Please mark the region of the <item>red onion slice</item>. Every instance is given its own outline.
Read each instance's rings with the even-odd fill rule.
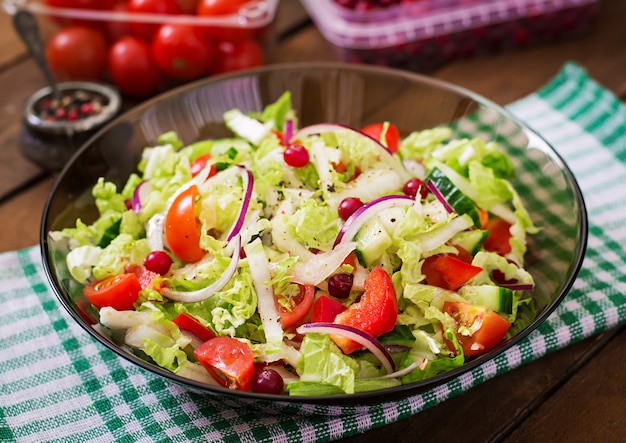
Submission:
[[[388,195],[373,200],[358,208],[345,222],[335,240],[334,246],[345,242],[352,241],[353,238],[367,220],[380,211],[389,208],[401,206],[409,206],[415,203],[414,198],[406,195]]]
[[[285,121],[283,136],[284,143],[290,141],[293,135],[294,125],[294,121],[290,119],[289,119]]]
[[[449,213],[454,213],[455,211],[454,210],[447,201],[443,195],[440,191],[432,181],[433,180],[428,180],[427,182],[427,186],[430,191],[440,203],[444,206],[445,210]]]
[[[162,291],[162,295],[172,300],[184,303],[189,303],[202,301],[212,297],[215,293],[219,291],[231,280],[237,269],[240,260],[241,240],[240,236],[236,235],[226,247],[228,249],[232,249],[232,257],[229,265],[220,278],[207,287],[194,291],[175,291],[165,287]]]
[[[143,180],[135,187],[131,201],[133,210],[136,214],[140,212],[146,199],[148,195],[152,190],[149,180]]]
[[[515,291],[529,291],[534,289],[534,284],[530,283],[525,284],[523,283],[514,283],[512,284],[499,284],[498,286],[509,289]]]
[[[380,149],[391,157],[392,153],[387,148],[374,138],[352,127],[340,124],[332,123],[320,123],[305,127],[296,132],[289,140],[289,144],[295,142],[296,140],[300,140],[312,135],[317,135],[330,132],[345,131],[350,131],[358,134],[363,137],[365,137],[375,143]]]
[[[241,174],[243,185],[243,201],[237,218],[226,238],[226,241],[229,241],[239,234],[244,223],[248,210],[251,199],[254,184],[254,180],[252,172],[246,168],[240,165],[237,166],[242,169]]]
[[[364,346],[380,360],[388,374],[395,372],[395,364],[392,358],[388,352],[376,338],[369,334],[356,328],[350,326],[325,322],[317,322],[315,323],[307,323],[300,326],[295,331],[300,334],[313,333],[320,333],[345,337],[358,343]]]

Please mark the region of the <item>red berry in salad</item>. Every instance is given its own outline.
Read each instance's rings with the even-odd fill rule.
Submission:
[[[277,395],[282,393],[284,388],[284,381],[281,375],[273,369],[269,368],[265,368],[254,376],[251,387],[251,391],[258,393],[273,394]]]
[[[344,273],[339,273],[331,276],[328,281],[328,293],[332,296],[339,299],[345,299],[349,297],[352,287],[354,278],[352,274]]]
[[[365,204],[359,199],[355,197],[347,197],[341,201],[338,207],[338,214],[341,219],[345,220],[349,218],[354,212]]]
[[[420,198],[425,199],[428,194],[428,189],[425,183],[421,179],[417,178],[412,178],[406,182],[403,188],[403,193],[409,196],[416,197],[419,191]]]
[[[283,154],[283,158],[286,164],[292,167],[297,168],[301,168],[305,166],[309,163],[310,159],[309,153],[305,147],[299,144],[292,144],[287,147]]]
[[[161,275],[165,275],[169,270],[173,262],[173,261],[169,254],[164,251],[152,251],[147,256],[144,261],[144,266],[150,271],[155,272]]]

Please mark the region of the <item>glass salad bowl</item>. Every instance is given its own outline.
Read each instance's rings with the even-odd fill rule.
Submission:
[[[587,240],[587,222],[584,201],[576,182],[566,164],[544,139],[494,103],[460,87],[420,75],[388,68],[330,63],[299,63],[270,66],[212,78],[184,86],[154,98],[130,110],[103,128],[81,147],[61,172],[47,201],[41,225],[41,247],[44,265],[50,284],[60,302],[78,324],[99,342],[123,358],[161,377],[207,395],[218,396],[246,404],[297,405],[330,405],[346,408],[407,397],[448,381],[488,361],[517,343],[538,327],[562,301],[575,280],[583,259]],[[180,376],[158,366],[146,355],[120,343],[118,336],[99,324],[99,314],[82,293],[83,285],[70,277],[67,264],[68,244],[49,233],[76,226],[77,218],[90,225],[99,217],[91,190],[101,177],[121,189],[138,167],[144,147],[151,146],[163,134],[174,130],[183,145],[206,139],[217,139],[233,136],[223,119],[226,111],[237,109],[245,115],[256,115],[288,91],[296,119],[289,121],[300,129],[327,122],[359,129],[376,122],[390,122],[397,127],[401,139],[415,132],[437,127],[448,127],[453,138],[474,138],[493,142],[509,156],[515,175],[511,180],[538,231],[529,237],[523,265],[534,279],[534,286],[512,289],[531,296],[535,315],[509,329],[507,337],[489,350],[466,359],[463,364],[427,377],[418,377],[408,383],[383,386],[379,389],[311,396],[298,391],[293,395],[279,395],[233,389]],[[308,133],[323,132],[326,124]],[[297,342],[298,336],[293,333],[289,339]]]

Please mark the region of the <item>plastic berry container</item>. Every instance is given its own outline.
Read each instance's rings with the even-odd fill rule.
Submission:
[[[176,86],[205,77],[263,65],[269,58],[275,40],[274,23],[279,0],[222,0],[218,2],[202,2],[198,0],[6,0],[1,4],[9,15],[19,8],[27,8],[37,16],[46,49],[46,56],[57,81],[94,81],[111,83],[119,90],[124,98],[144,99]]]
[[[375,0],[300,0],[323,36],[331,45],[338,59],[342,61],[390,66],[418,71],[430,70],[455,59],[469,58],[484,54],[512,50],[572,37],[585,31],[591,24],[596,14],[599,0],[408,0],[386,1],[387,7],[377,7]]]

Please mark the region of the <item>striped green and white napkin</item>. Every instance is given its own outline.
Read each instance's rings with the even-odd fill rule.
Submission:
[[[626,252],[622,247],[626,242],[626,193],[620,182],[626,175],[626,107],[613,95],[595,82],[577,65],[570,63],[546,87],[508,107],[511,111],[548,139],[570,165],[582,189],[587,203],[590,227],[587,255],[578,279],[567,297],[550,318],[528,337],[493,360],[439,387],[400,401],[357,408],[354,414],[343,416],[314,414],[322,409],[298,407],[287,413],[246,409],[221,400],[198,394],[166,381],[123,360],[91,338],[62,309],[49,288],[42,269],[39,249],[35,247],[0,255],[0,441],[226,441],[319,442],[333,440],[406,418],[435,405],[484,381],[584,338],[626,322]]]

